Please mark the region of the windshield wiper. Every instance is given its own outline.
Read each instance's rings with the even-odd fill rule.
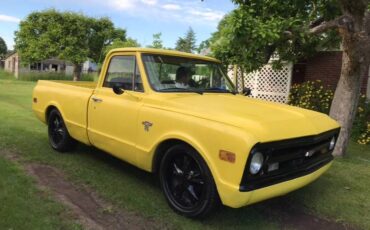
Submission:
[[[231,91],[229,90],[216,87],[212,88],[207,88],[202,90],[202,92],[219,92],[226,93],[230,93],[234,95],[238,94],[237,93],[236,91]]]
[[[170,88],[166,88],[158,90],[160,92],[192,92],[197,93],[201,95],[203,94],[203,92],[196,89],[179,88],[176,87],[172,87]]]

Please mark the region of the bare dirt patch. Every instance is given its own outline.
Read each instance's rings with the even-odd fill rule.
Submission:
[[[37,164],[30,164],[25,167],[28,173],[36,178],[39,185],[42,187],[52,191],[56,198],[71,209],[77,216],[84,226],[90,229],[151,229],[159,227],[157,223],[135,214],[121,210],[114,210],[113,206],[108,204],[86,190],[81,188],[77,188],[69,182],[64,179],[63,174],[54,168],[49,166]]]
[[[12,161],[18,162],[26,171],[26,172],[36,180],[37,184],[42,191],[48,191],[60,202],[68,207],[72,211],[72,215],[87,229],[97,230],[110,229],[169,229],[167,225],[158,222],[131,212],[116,208],[110,204],[98,197],[94,192],[87,188],[78,187],[66,180],[62,172],[51,166],[33,163],[22,162],[20,157],[13,152],[5,150],[0,150],[0,155]]]

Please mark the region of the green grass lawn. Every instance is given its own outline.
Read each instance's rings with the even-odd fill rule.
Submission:
[[[69,179],[77,184],[82,182],[97,191],[100,196],[120,207],[169,224],[175,228],[192,229],[224,229],[232,226],[235,229],[278,229],[280,220],[265,216],[262,205],[255,205],[239,209],[224,208],[205,221],[190,220],[174,214],[166,204],[157,182],[156,177],[118,160],[94,148],[81,145],[71,154],[58,154],[49,147],[47,139],[46,126],[34,118],[31,108],[31,95],[35,82],[15,81],[2,76],[0,71],[0,149],[10,149],[20,154],[25,161],[45,163],[63,170]],[[323,176],[319,180],[304,188],[288,195],[284,198],[295,204],[302,206],[308,212],[322,217],[350,223],[365,229],[370,229],[370,146],[362,146],[352,143],[347,158],[335,160],[332,168]],[[16,213],[7,216],[16,219]],[[0,228],[3,229],[3,224],[0,219]],[[4,195],[0,188],[0,198]],[[0,172],[6,174],[10,171]],[[44,207],[44,212],[49,207]],[[14,170],[14,166],[8,166]],[[2,160],[4,164],[9,164]],[[54,216],[54,212],[49,213]]]
[[[0,156],[0,229],[78,229],[82,228],[68,219],[71,217],[64,216],[64,207],[51,200],[46,193],[42,195],[35,187],[30,177],[26,176],[25,172],[17,165],[6,160]]]

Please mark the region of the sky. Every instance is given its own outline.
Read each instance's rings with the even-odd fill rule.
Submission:
[[[28,14],[34,11],[41,11],[47,9],[54,8],[61,11],[65,10],[78,12],[93,17],[109,17],[117,27],[123,28],[127,30],[127,35],[137,40],[143,47],[151,44],[153,34],[161,32],[163,42],[165,47],[174,47],[177,39],[185,34],[189,27],[192,27],[196,34],[197,44],[204,40],[208,39],[212,33],[216,31],[218,23],[224,15],[234,9],[235,7],[231,0],[124,0],[21,0],[1,0],[0,17],[0,35],[5,41],[9,49],[12,49],[14,44],[14,32],[19,29],[19,22],[27,17]]]

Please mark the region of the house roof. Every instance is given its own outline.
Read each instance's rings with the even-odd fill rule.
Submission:
[[[45,64],[66,64],[66,61],[56,58],[49,58],[51,59],[46,59],[42,61],[41,62]]]
[[[11,56],[13,56],[11,55],[18,53],[14,50],[12,51],[7,51],[9,52],[5,55],[4,60]]]
[[[58,65],[65,64],[69,64],[69,62],[53,57],[53,58],[46,59],[41,61],[38,61],[35,63],[40,62],[41,62],[45,64],[60,64]],[[8,59],[10,57],[15,54],[17,54],[17,52],[15,51],[11,51],[9,52],[8,52],[6,56],[5,55],[4,60]]]

